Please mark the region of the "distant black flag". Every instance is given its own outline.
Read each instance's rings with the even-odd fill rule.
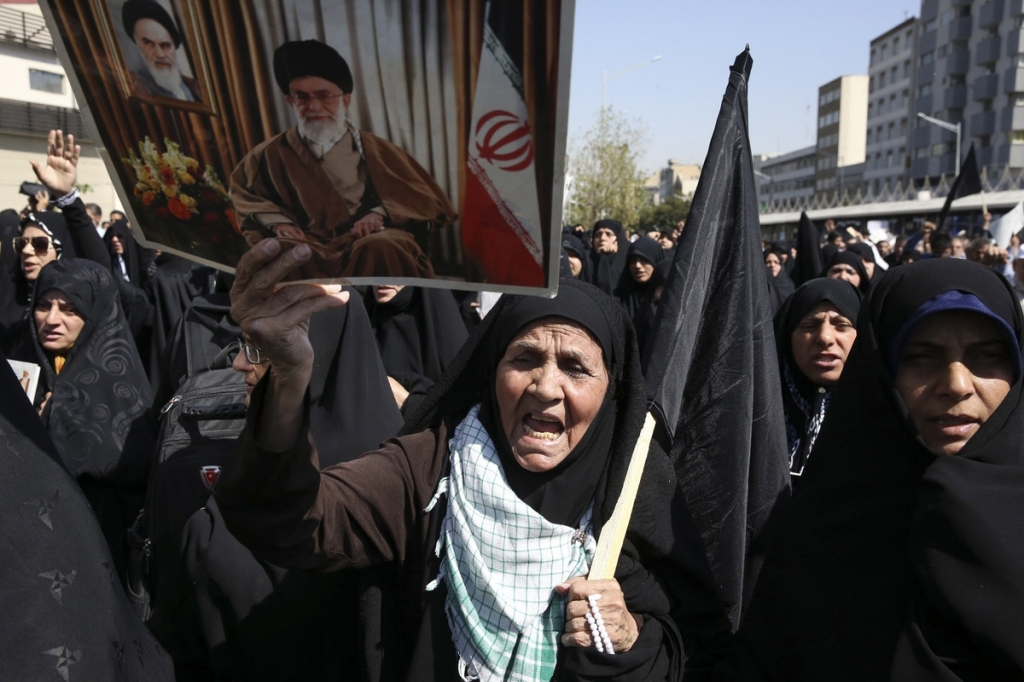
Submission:
[[[979,193],[982,189],[979,172],[974,150],[973,142],[960,167],[960,171],[952,185],[941,210],[936,224],[938,229],[942,230],[953,201],[959,198]]]
[[[791,278],[797,287],[810,280],[820,276],[824,268],[821,252],[820,234],[816,225],[811,221],[806,212],[802,212],[800,218],[797,234],[797,255],[794,269],[791,274]]]
[[[649,377],[652,410],[659,422],[658,437],[675,462],[679,488],[700,531],[710,564],[734,631],[752,588],[763,555],[757,541],[768,517],[778,501],[790,493],[782,399],[765,271],[762,259],[757,194],[747,128],[747,83],[752,63],[748,48],[736,58],[689,216],[659,306],[653,336],[645,354],[645,376]]]

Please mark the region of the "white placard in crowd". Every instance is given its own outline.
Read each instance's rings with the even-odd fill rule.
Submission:
[[[1020,202],[1010,211],[1004,215],[991,221],[989,226],[989,230],[999,247],[1006,248],[1009,246],[1012,235],[1024,228],[1024,202]]]
[[[34,363],[11,360],[7,360],[26,393],[30,401],[34,402],[39,380],[40,372],[40,366]]]

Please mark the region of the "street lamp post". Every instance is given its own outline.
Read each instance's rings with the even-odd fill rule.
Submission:
[[[919,112],[916,116],[932,124],[956,133],[956,147],[955,170],[957,177],[960,173],[961,151],[961,123],[953,124],[932,117]]]
[[[602,102],[602,109],[606,106],[607,85],[609,81],[628,74],[663,58],[659,55],[646,61],[628,68],[609,74],[607,70],[604,71]]]

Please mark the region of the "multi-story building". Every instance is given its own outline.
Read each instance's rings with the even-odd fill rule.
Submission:
[[[917,36],[917,18],[910,18],[880,35],[870,42],[869,78],[864,183],[876,196],[886,188],[893,189],[898,185],[902,188],[907,187],[911,160],[909,139],[913,124],[912,96],[914,85],[914,67]]]
[[[865,162],[865,152],[869,81],[868,75],[845,75],[819,87],[815,182],[815,193],[821,195],[841,194],[850,187],[844,185],[844,167]]]
[[[1023,12],[1021,0],[990,0],[970,2],[965,0],[922,0],[918,37],[915,111],[961,127],[961,159],[973,143],[979,165],[988,168],[990,173],[998,173],[1007,167],[1016,170],[1024,168],[1024,36],[1022,30]],[[956,168],[957,134],[919,118],[912,139],[914,154],[912,175],[919,184],[927,177],[933,184],[942,173],[952,177]]]
[[[813,198],[815,191],[815,162],[817,158],[817,149],[814,145],[791,152],[772,156],[763,155],[755,157],[754,164],[757,174],[759,190],[758,194],[759,204],[766,205],[774,203],[780,204],[788,200],[793,203]]]
[[[112,182],[84,124],[65,72],[58,59],[51,36],[35,0],[19,1],[0,1],[0,71],[4,79],[4,88],[0,98],[0,209],[11,208],[21,210],[28,203],[28,197],[17,192],[23,181],[36,181],[29,160],[45,162],[47,133],[51,128],[74,134],[83,151],[78,168],[78,182],[85,201],[97,203],[107,212],[119,205]]]

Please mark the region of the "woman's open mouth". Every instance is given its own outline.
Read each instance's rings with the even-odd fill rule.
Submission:
[[[551,441],[557,440],[564,432],[564,428],[560,420],[555,418],[542,415],[527,414],[522,421],[525,433],[528,437]]]

